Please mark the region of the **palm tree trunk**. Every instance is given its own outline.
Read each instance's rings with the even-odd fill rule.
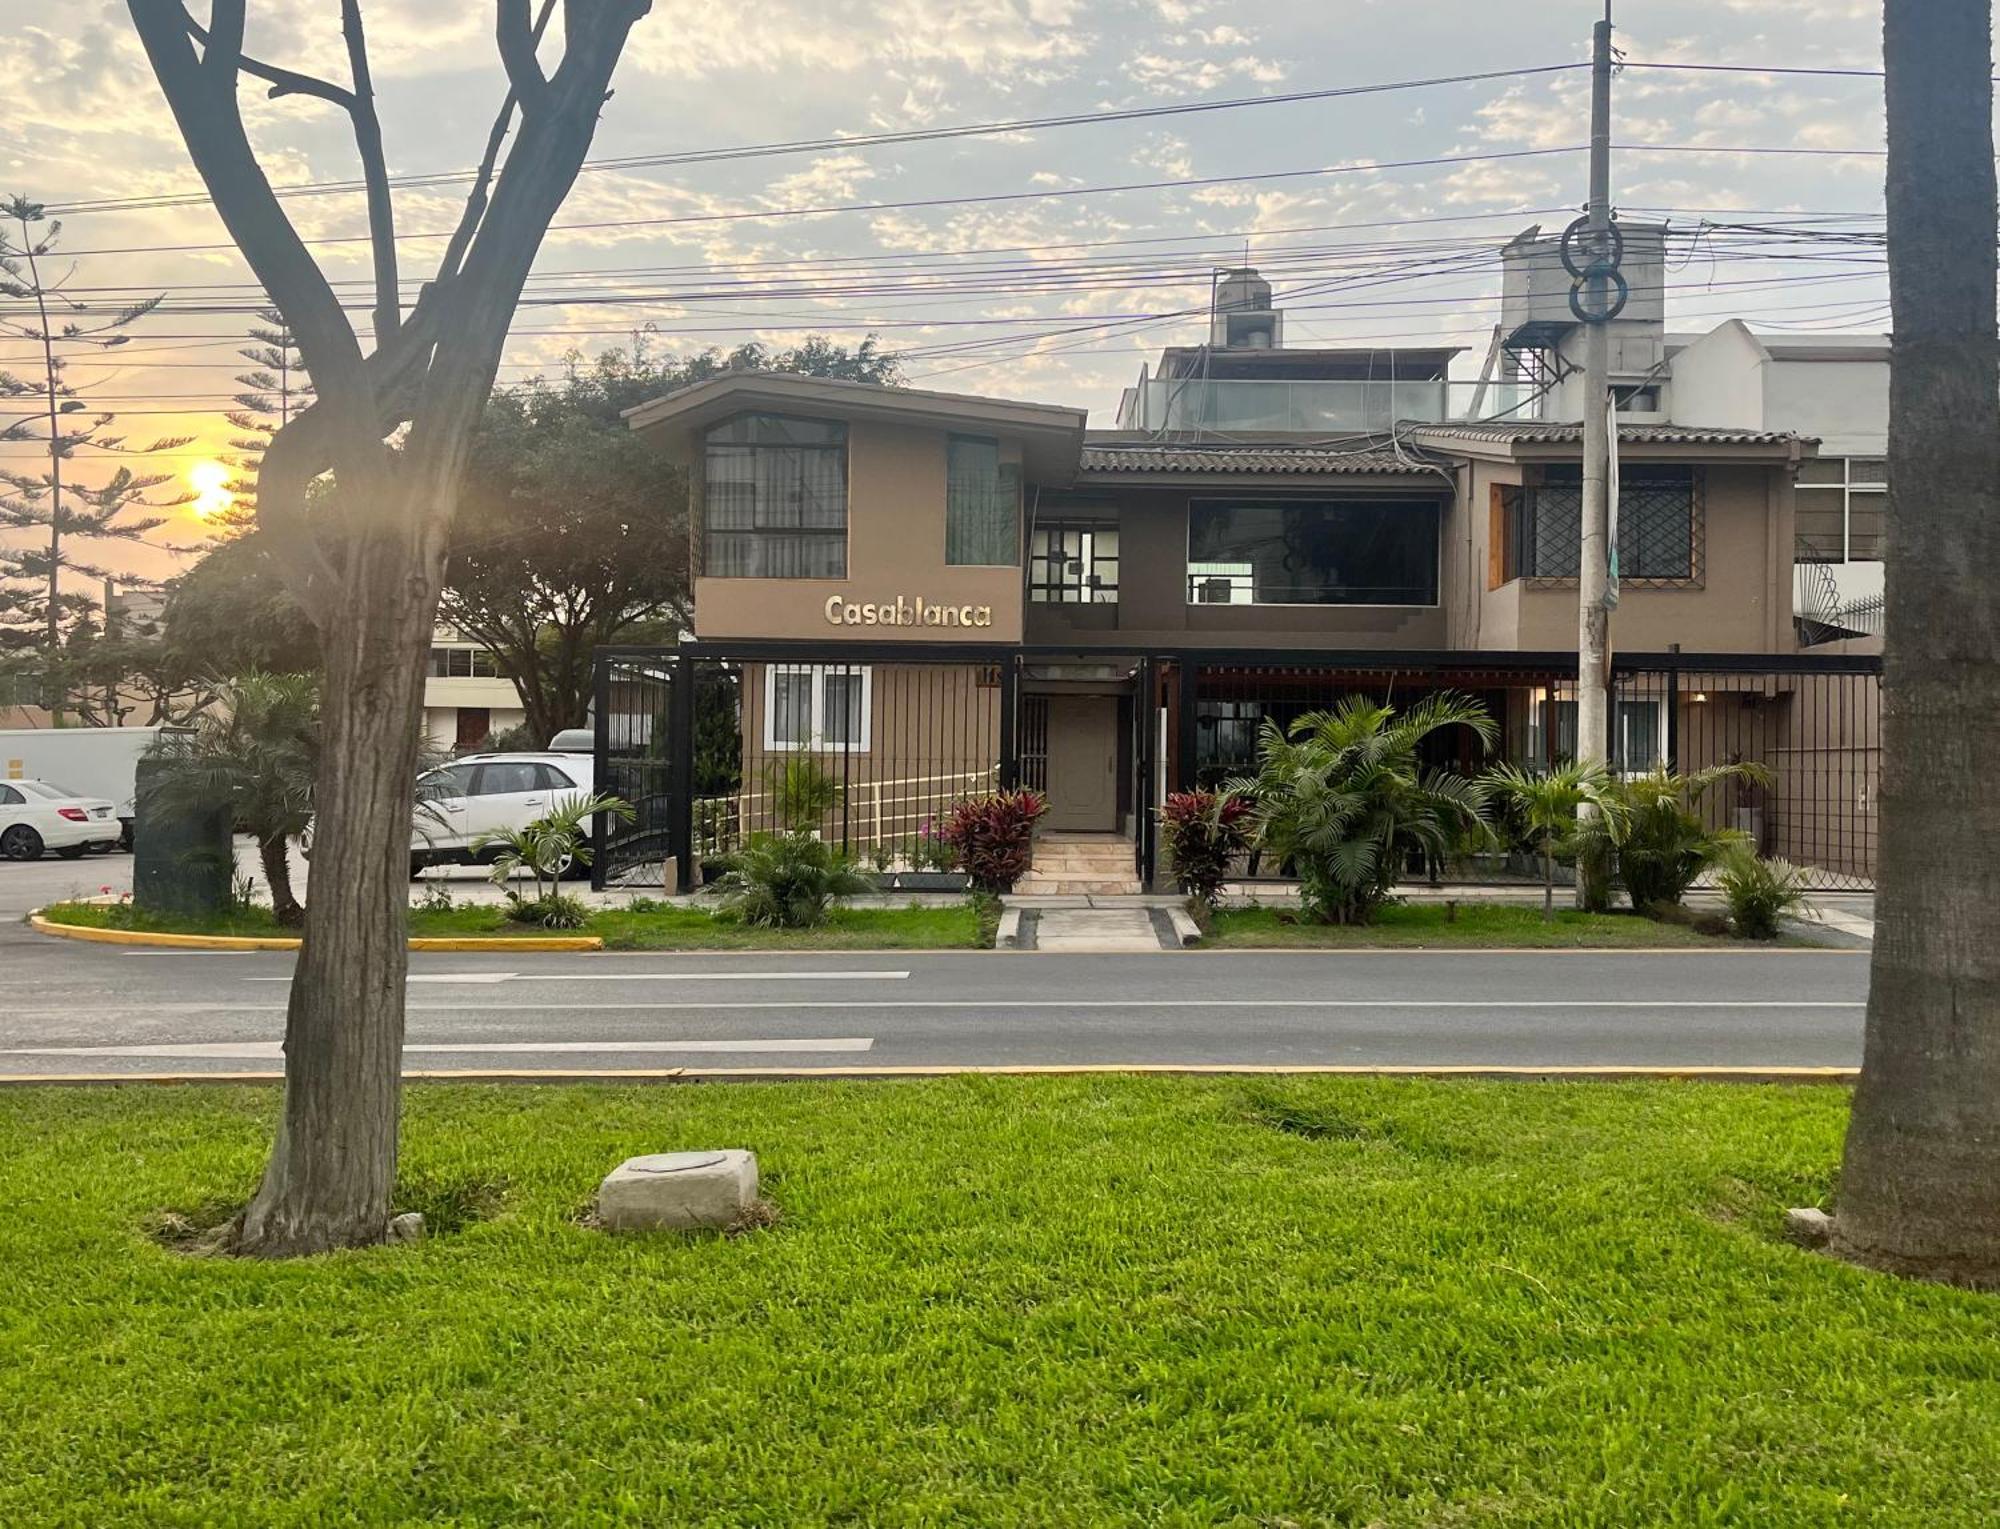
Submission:
[[[258,852],[271,894],[274,914],[279,925],[292,926],[302,922],[302,910],[296,899],[291,883],[287,839],[283,831],[258,839]]]
[[[1846,1142],[1832,1247],[1855,1261],[1909,1275],[2000,1286],[2000,798],[1990,774],[2000,753],[2000,609],[1991,580],[2000,560],[2000,344],[1996,335],[1990,0],[1886,0],[1888,254],[1894,319],[1889,434],[1890,511],[1877,923],[1862,1075]]]

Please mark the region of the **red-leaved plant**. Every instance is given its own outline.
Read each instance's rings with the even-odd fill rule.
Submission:
[[[1240,796],[1207,791],[1169,793],[1159,815],[1178,886],[1188,896],[1212,907],[1216,903],[1234,857],[1249,847],[1246,819],[1250,804]]]
[[[954,803],[934,830],[935,837],[952,847],[958,867],[967,873],[975,889],[997,894],[1010,892],[1029,864],[1034,823],[1048,811],[1046,799],[1034,790],[1023,789],[961,800]]]

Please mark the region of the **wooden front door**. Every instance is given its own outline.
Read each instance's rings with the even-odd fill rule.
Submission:
[[[1109,696],[1051,696],[1048,700],[1047,778],[1050,810],[1044,822],[1049,829],[1069,831],[1111,831],[1117,828],[1117,700]]]

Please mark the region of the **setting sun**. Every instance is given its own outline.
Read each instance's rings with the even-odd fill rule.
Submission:
[[[232,474],[228,467],[217,461],[204,461],[193,465],[188,474],[189,481],[196,492],[196,497],[189,506],[191,513],[202,520],[211,519],[229,509],[235,500],[228,487]]]

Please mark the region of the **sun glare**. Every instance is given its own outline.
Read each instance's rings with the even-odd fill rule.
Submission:
[[[204,461],[193,465],[188,474],[189,481],[197,495],[189,507],[192,513],[199,519],[211,519],[229,509],[235,499],[228,487],[232,474],[228,467],[217,461]]]

